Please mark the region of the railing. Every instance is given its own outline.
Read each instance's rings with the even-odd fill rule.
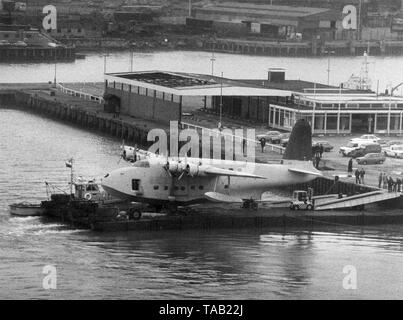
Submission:
[[[187,129],[192,129],[198,131],[200,135],[200,131],[203,132],[207,133],[211,136],[216,136],[217,137],[218,135],[223,136],[223,137],[228,136],[235,140],[236,138],[240,141],[244,141],[258,145],[261,143],[258,140],[254,139],[249,139],[242,136],[238,136],[233,134],[230,134],[224,131],[219,131],[217,127],[217,129],[211,129],[204,127],[184,122],[181,122],[181,128],[182,130]],[[265,150],[269,150],[280,154],[284,154],[285,150],[285,148],[281,146],[272,144],[267,144],[266,142],[265,149]]]
[[[90,94],[80,91],[68,88],[58,83],[57,82],[56,86],[60,91],[66,94],[77,97],[82,98],[85,100],[94,101],[96,101],[100,104],[104,103],[104,101],[103,97]]]

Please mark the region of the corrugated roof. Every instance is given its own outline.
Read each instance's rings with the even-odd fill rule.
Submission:
[[[284,17],[292,17],[297,18],[306,17],[332,11],[326,8],[300,7],[271,5],[263,5],[244,3],[228,3],[224,2],[219,4],[212,4],[199,8],[195,8],[195,10],[207,11],[224,12],[240,14],[255,14],[263,16]]]

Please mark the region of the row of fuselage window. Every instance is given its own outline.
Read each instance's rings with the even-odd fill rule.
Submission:
[[[184,186],[175,186],[174,189],[176,191],[180,191],[178,190],[185,191],[186,191],[186,187]],[[160,188],[160,186],[158,185],[154,185],[153,189],[155,190],[159,190]],[[200,190],[204,190],[204,187],[205,186],[201,185],[197,188]],[[190,190],[196,190],[196,185],[195,187],[194,185],[190,187]],[[170,189],[169,188],[168,186],[164,186],[164,190],[166,191]],[[229,189],[227,188],[230,186],[226,185],[224,187],[225,189]]]

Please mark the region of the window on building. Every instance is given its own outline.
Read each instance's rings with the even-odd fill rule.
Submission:
[[[385,115],[378,114],[377,116],[376,123],[376,130],[387,130],[387,127],[388,117],[385,113]]]
[[[324,130],[325,128],[325,115],[315,115],[314,129],[317,130]]]
[[[204,190],[204,186],[202,185],[200,185],[199,188],[199,190]]]
[[[193,184],[190,188],[191,190],[195,190],[196,188]]]
[[[159,190],[159,186],[158,185],[154,185],[153,189],[155,190]]]
[[[180,187],[181,191],[185,191],[186,190],[185,186],[181,186],[181,189]]]
[[[327,117],[327,130],[337,130],[337,121],[338,117],[337,114],[328,114]]]
[[[168,186],[164,186],[164,189],[165,191],[169,189]]]

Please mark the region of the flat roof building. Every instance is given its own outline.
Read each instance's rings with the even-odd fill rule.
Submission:
[[[389,134],[402,134],[403,114],[403,97],[380,95],[368,90],[350,90],[306,81],[285,79],[285,70],[270,68],[267,79],[245,80],[228,79],[209,75],[162,71],[155,71],[116,73],[106,74],[105,91],[106,109],[135,117],[164,122],[175,120],[182,123],[185,117],[201,110],[217,115],[221,114],[227,117],[248,122],[249,126],[254,123],[290,132],[297,119],[306,119],[311,125],[314,134],[382,133]]]

